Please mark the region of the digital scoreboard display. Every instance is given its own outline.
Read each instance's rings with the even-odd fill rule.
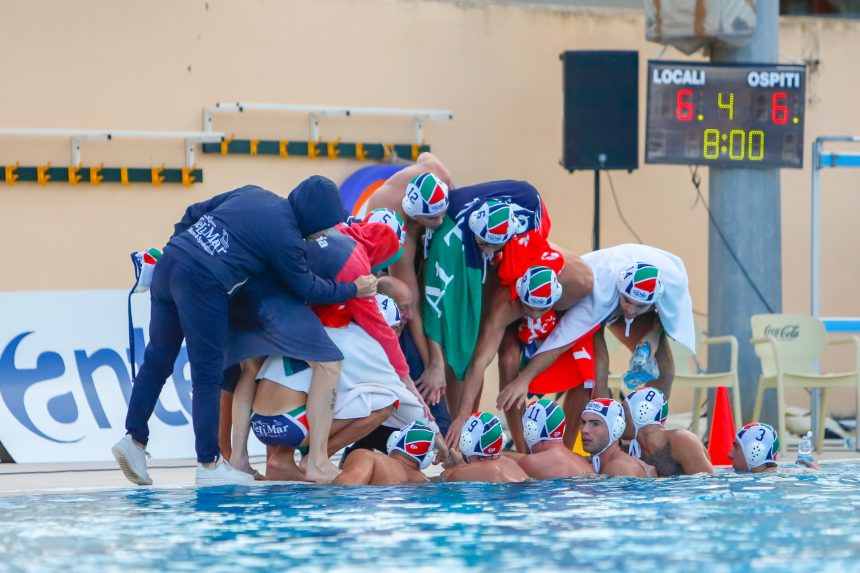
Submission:
[[[805,67],[800,65],[692,63],[688,62],[648,61],[648,82],[645,162],[660,164],[693,164],[748,168],[802,167],[804,151]]]

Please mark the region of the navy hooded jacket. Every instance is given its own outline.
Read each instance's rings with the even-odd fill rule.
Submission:
[[[248,185],[190,206],[175,228],[175,232],[165,248],[166,252],[182,251],[181,261],[192,261],[215,277],[228,294],[232,294],[251,277],[270,268],[300,300],[313,303],[340,303],[357,295],[354,283],[341,283],[320,278],[308,269],[302,236],[331,227],[345,220],[346,215],[336,184],[322,176],[313,176],[300,183],[286,199],[259,187]]]

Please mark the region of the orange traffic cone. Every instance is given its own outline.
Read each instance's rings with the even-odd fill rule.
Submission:
[[[733,447],[735,435],[735,427],[726,386],[717,388],[715,404],[712,419],[708,449],[713,465],[731,465],[731,461],[728,457],[728,453]]]

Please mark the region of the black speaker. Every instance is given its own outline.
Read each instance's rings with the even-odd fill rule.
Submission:
[[[638,51],[566,51],[561,56],[564,66],[564,103],[563,166],[570,171],[576,170],[619,169],[630,170],[638,168]]]

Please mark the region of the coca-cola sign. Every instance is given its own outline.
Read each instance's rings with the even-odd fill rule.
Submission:
[[[788,325],[776,326],[766,325],[764,331],[765,337],[773,337],[779,340],[792,340],[798,338],[799,334],[799,325]]]

